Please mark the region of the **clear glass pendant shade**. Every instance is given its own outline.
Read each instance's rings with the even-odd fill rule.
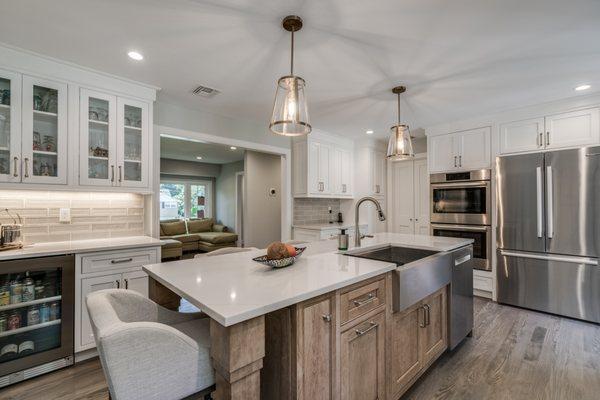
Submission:
[[[273,133],[285,136],[299,136],[309,134],[312,129],[309,118],[305,93],[305,82],[302,78],[295,76],[284,76],[278,80],[277,88],[271,121],[270,120],[269,128]]]
[[[401,125],[392,126],[387,151],[387,158],[394,160],[400,160],[414,157],[412,142],[408,125]]]

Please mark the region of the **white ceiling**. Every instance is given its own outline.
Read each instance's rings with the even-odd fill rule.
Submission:
[[[166,137],[161,137],[160,140],[161,149],[160,150],[161,158],[165,158],[215,164],[223,164],[244,160],[244,150],[239,148],[235,150],[231,150],[229,146],[222,145],[218,144],[204,143]],[[198,160],[196,156],[201,156],[203,160]]]
[[[277,78],[289,72],[289,35],[280,28],[281,17],[295,13],[305,19],[304,29],[297,34],[296,72],[306,80],[313,127],[350,136],[363,136],[366,129],[374,129],[382,138],[395,120],[395,98],[388,90],[400,83],[409,87],[403,102],[404,120],[415,128],[578,95],[572,89],[579,83],[591,83],[594,91],[600,88],[600,0],[378,0],[374,1],[356,0],[126,0],[0,0],[0,41],[93,68],[163,87],[158,97],[165,101],[268,124]],[[197,83],[220,89],[223,93],[212,99],[195,98],[189,92]],[[137,63],[128,59],[125,52],[135,48],[144,54],[145,60]]]

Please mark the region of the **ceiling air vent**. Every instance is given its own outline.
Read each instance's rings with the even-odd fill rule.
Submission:
[[[193,90],[192,93],[199,96],[207,98],[211,98],[220,93],[220,91],[216,89],[200,85]]]

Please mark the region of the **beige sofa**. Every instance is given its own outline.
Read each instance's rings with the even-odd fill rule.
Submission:
[[[193,219],[185,220],[181,219],[165,220],[160,222],[160,239],[172,239],[182,242],[182,251],[202,251],[209,252],[216,249],[235,246],[239,235],[227,231],[227,227],[219,224],[215,224],[213,218],[206,218],[202,219]]]

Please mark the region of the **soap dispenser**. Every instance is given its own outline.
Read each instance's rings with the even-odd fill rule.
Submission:
[[[346,233],[346,229],[341,229],[341,234],[338,235],[338,250],[343,251],[348,250],[349,237]]]

